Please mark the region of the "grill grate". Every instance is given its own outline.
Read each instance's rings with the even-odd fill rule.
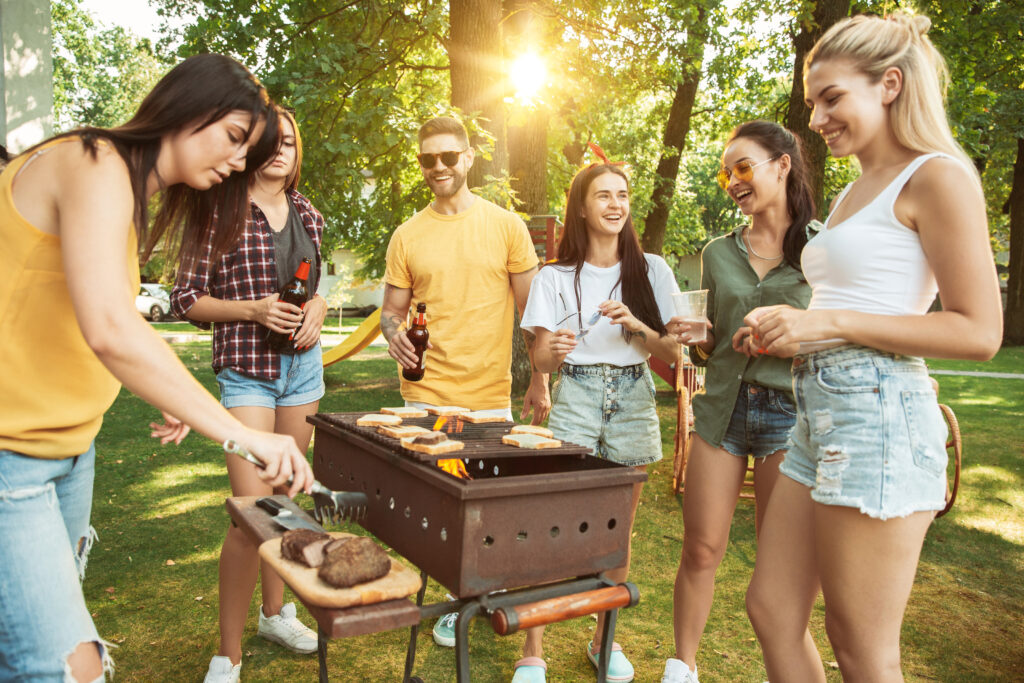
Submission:
[[[584,456],[592,453],[589,448],[563,441],[561,447],[544,449],[524,449],[502,443],[502,436],[508,434],[514,422],[488,423],[469,423],[450,416],[441,430],[451,439],[462,441],[465,445],[463,449],[452,453],[433,455],[408,450],[402,447],[399,440],[379,433],[376,427],[357,426],[355,421],[370,412],[343,413],[320,414],[321,418],[339,428],[355,433],[413,460],[421,462],[435,462],[441,459],[459,458],[467,462],[472,459],[495,459],[536,455],[541,456],[563,455]],[[412,425],[431,430],[438,419],[435,415],[421,418],[403,418],[402,426]]]

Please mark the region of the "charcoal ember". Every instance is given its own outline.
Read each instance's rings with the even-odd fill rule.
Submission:
[[[324,562],[318,572],[318,576],[329,585],[340,588],[346,588],[380,578],[388,574],[391,567],[391,561],[387,554],[368,537],[359,537],[350,540],[325,555]]]
[[[412,443],[427,445],[432,445],[441,443],[447,441],[447,435],[441,432],[431,432],[426,434],[418,435],[412,440]]]
[[[284,558],[313,567],[318,567],[322,564],[324,547],[331,539],[330,535],[309,529],[295,529],[284,531],[281,542],[281,553]]]

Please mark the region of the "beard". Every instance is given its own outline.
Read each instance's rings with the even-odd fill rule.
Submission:
[[[429,187],[435,196],[442,199],[451,197],[458,193],[466,183],[467,177],[465,173],[461,173],[456,169],[452,168],[447,170],[452,176],[452,181],[442,184],[434,180],[433,174],[426,176],[426,181]]]

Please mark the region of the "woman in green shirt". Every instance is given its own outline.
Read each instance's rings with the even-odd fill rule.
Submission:
[[[686,473],[686,493],[683,499],[684,533],[683,550],[675,582],[674,607],[675,658],[667,660],[663,683],[697,683],[695,656],[711,608],[715,573],[726,548],[734,509],[747,469],[747,456],[753,456],[757,524],[760,520],[775,481],[795,417],[789,359],[764,355],[742,318],[755,307],[781,303],[805,309],[811,293],[800,269],[800,254],[814,226],[815,208],[799,139],[782,126],[766,121],[752,121],[735,128],[727,142],[718,181],[751,222],[707,244],[702,253],[702,288],[708,289],[708,321],[700,324],[680,324],[673,330],[680,342],[690,344],[695,363],[707,366],[706,391],[693,398],[695,432]],[[706,340],[694,344],[707,327]]]

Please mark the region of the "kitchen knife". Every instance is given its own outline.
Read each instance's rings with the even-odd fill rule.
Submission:
[[[277,501],[269,497],[264,497],[257,500],[255,504],[262,509],[269,513],[275,522],[280,526],[286,529],[309,529],[321,533],[326,533],[322,527],[303,515],[298,515],[282,505]]]

